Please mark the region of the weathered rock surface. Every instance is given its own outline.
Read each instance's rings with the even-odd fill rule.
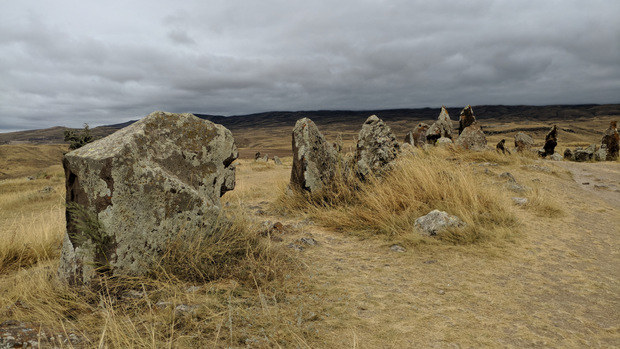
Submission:
[[[473,110],[470,105],[468,105],[461,111],[459,119],[459,135],[468,127],[477,121],[474,115]]]
[[[577,147],[573,153],[574,161],[581,162],[592,160],[596,151],[596,145],[593,144],[586,148],[578,147]]]
[[[561,161],[563,160],[563,156],[558,153],[555,153],[549,156],[549,158],[550,160],[555,161]]]
[[[487,143],[486,138],[478,122],[474,121],[474,122],[465,128],[460,134],[455,143],[456,145],[469,150],[479,151],[486,150]]]
[[[418,218],[415,222],[414,226],[424,235],[433,236],[442,231],[453,227],[457,228],[459,227],[463,227],[467,224],[462,221],[459,217],[450,215],[446,212],[441,211],[437,210],[433,210],[426,215]]]
[[[426,136],[429,126],[425,123],[419,123],[412,131],[408,132],[405,138],[405,142],[418,147],[423,147],[427,142]]]
[[[431,144],[435,144],[438,139],[442,137],[448,138],[452,140],[452,133],[453,131],[452,122],[447,111],[445,107],[442,107],[440,114],[437,121],[432,125],[428,129],[426,134],[427,142]]]
[[[440,137],[440,138],[436,140],[435,145],[440,147],[451,146],[453,145],[453,143],[452,139],[445,137]]]
[[[529,151],[534,143],[533,138],[530,136],[522,132],[518,132],[515,136],[515,142],[514,140],[516,151],[518,152]]]
[[[59,279],[72,284],[88,284],[102,269],[111,276],[144,274],[165,248],[168,241],[179,232],[210,225],[216,220],[220,210],[220,195],[235,188],[235,169],[232,165],[238,154],[231,132],[224,127],[188,114],[155,112],[141,120],[109,136],[66,154],[63,162],[66,178],[66,202],[79,205],[92,214],[100,226],[99,235],[81,231],[75,221],[75,211],[67,210],[67,231],[65,235],[59,269]]]
[[[595,161],[606,161],[608,153],[606,147],[601,147],[595,152],[593,157]]]
[[[297,121],[292,134],[293,164],[291,174],[290,186],[294,189],[315,192],[320,189],[332,180],[335,174],[337,161],[337,153],[332,144],[326,141],[313,121],[307,118],[304,118]]]
[[[357,167],[358,176],[362,179],[364,179],[371,175],[380,176],[391,169],[397,156],[400,152],[400,145],[389,127],[380,119],[375,115],[371,115],[365,122],[359,134],[356,150],[355,160]]]
[[[604,145],[607,151],[606,160],[609,161],[613,161],[617,160],[619,156],[620,146],[620,137],[617,128],[617,121],[611,121],[608,129],[604,132],[604,136],[602,138],[601,144]]]
[[[554,154],[556,145],[557,147],[557,127],[555,124],[550,130],[546,136],[545,141],[545,143],[543,147],[543,152],[541,155],[544,157]]]

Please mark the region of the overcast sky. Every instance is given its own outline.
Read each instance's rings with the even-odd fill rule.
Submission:
[[[423,0],[310,0],[229,0],[179,1],[0,0],[0,132],[56,126],[81,127],[86,121],[91,127],[141,118],[155,110],[233,115],[275,110],[376,109],[478,105],[485,104],[562,104],[620,103],[620,1],[473,0],[463,1]]]

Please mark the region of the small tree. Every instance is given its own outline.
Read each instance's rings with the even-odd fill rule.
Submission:
[[[85,122],[83,131],[77,132],[73,130],[64,130],[64,141],[70,142],[70,149],[72,150],[77,149],[95,140],[95,139],[91,134],[89,127]]]

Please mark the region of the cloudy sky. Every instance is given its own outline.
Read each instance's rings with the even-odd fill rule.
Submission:
[[[4,0],[0,2],[0,132],[58,126],[81,127],[86,121],[92,127],[140,118],[155,110],[233,115],[274,110],[369,109],[479,105],[484,104],[535,104],[620,103],[620,0],[518,0],[479,0],[457,1],[429,0],[260,0],[205,0],[201,1],[125,0],[92,1],[64,0]]]

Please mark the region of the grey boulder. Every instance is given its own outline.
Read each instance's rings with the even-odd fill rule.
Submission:
[[[435,236],[440,232],[450,228],[457,228],[464,227],[466,223],[456,216],[448,214],[447,212],[437,210],[433,210],[426,215],[420,217],[415,220],[414,226],[421,234],[429,236]]]
[[[76,222],[76,211],[67,209],[67,230],[64,238],[59,269],[59,279],[69,284],[88,284],[103,271],[111,276],[127,275],[132,276],[144,275],[165,250],[168,242],[178,234],[213,224],[219,215],[221,195],[235,187],[235,169],[232,164],[238,154],[231,132],[224,127],[188,114],[154,112],[141,120],[109,136],[66,154],[63,161],[66,178],[66,200],[69,206],[81,207],[97,227],[95,234]]]

